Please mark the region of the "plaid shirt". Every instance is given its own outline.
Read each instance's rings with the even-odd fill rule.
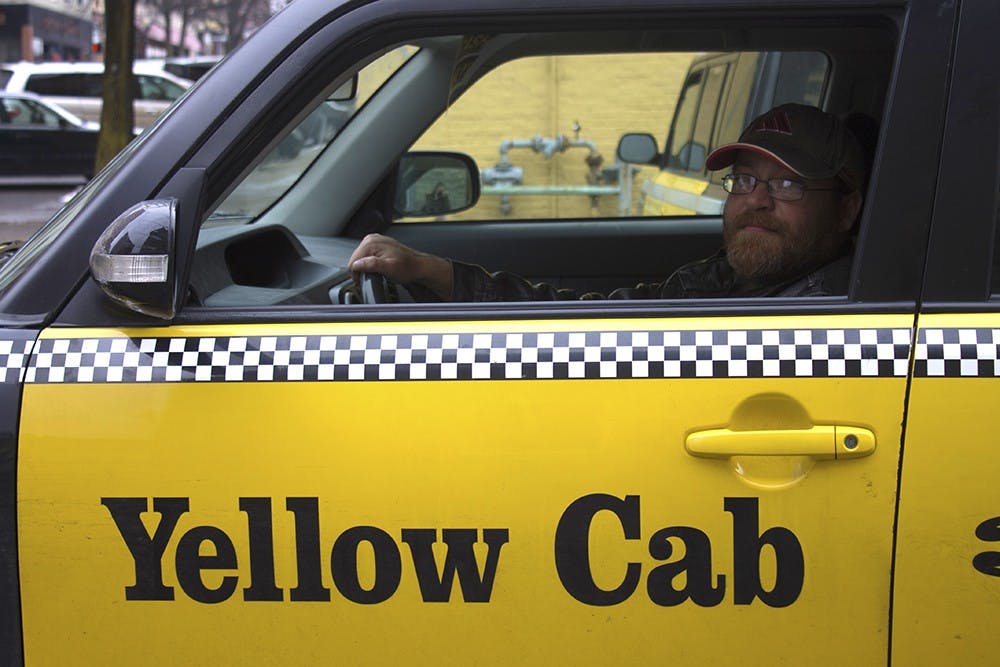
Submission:
[[[544,283],[532,283],[514,274],[506,272],[489,272],[479,266],[452,261],[454,276],[453,302],[535,301],[590,299],[664,299],[784,296],[833,296],[846,294],[850,275],[851,254],[844,254],[834,261],[805,274],[773,284],[745,288],[738,283],[734,272],[726,257],[723,249],[708,258],[687,264],[678,269],[666,280],[656,283],[643,283],[630,288],[619,288],[607,295],[594,292],[583,293],[570,289],[560,289]],[[424,296],[427,291],[419,288],[417,298]]]

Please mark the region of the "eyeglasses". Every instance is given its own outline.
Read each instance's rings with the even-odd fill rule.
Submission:
[[[730,174],[723,177],[722,182],[723,187],[729,194],[744,195],[752,193],[760,183],[766,183],[767,191],[772,198],[785,201],[794,201],[801,200],[807,191],[842,190],[838,186],[828,187],[807,187],[803,182],[785,178],[778,178],[763,180],[748,174]]]

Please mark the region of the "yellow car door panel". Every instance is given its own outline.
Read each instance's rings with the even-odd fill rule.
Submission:
[[[49,330],[42,336],[26,376],[18,493],[23,607],[29,660],[102,662],[119,656],[169,651],[178,662],[260,654],[298,662],[320,660],[332,647],[349,663],[382,663],[404,658],[415,641],[431,653],[486,662],[612,662],[625,651],[634,658],[659,659],[693,652],[718,661],[737,643],[753,661],[765,660],[774,647],[755,640],[777,623],[793,625],[795,654],[821,656],[834,651],[862,663],[877,661],[886,651],[893,509],[912,316],[865,316],[491,323],[219,326],[142,330]],[[691,435],[715,429],[752,436],[744,446],[706,456],[687,447]],[[838,458],[830,424],[875,439],[866,456]],[[858,625],[849,649],[829,627],[847,615]],[[239,627],[240,647],[214,641],[225,624]],[[39,626],[74,628],[57,642],[44,641]],[[734,636],[723,646],[712,644],[720,622]],[[86,641],[115,627],[116,642]],[[540,635],[549,639],[527,645],[510,638]],[[149,624],[168,624],[170,632],[149,635]],[[648,642],[650,627],[660,627],[661,641]],[[93,410],[94,393],[107,410]]]
[[[1000,398],[1000,386],[996,380],[1000,367],[1000,319],[995,314],[921,315],[913,382],[910,393],[896,554],[894,606],[894,655],[903,663],[932,659],[957,664],[985,664],[996,656],[997,640],[989,619],[1000,594],[1000,550],[996,543],[1000,537],[1000,495],[996,483],[1000,470],[996,462],[994,429],[990,419]]]

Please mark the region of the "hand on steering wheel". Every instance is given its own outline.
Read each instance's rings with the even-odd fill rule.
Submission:
[[[383,275],[376,273],[361,273],[358,277],[357,281],[362,303],[366,304],[399,303],[399,297],[396,284],[390,281]]]

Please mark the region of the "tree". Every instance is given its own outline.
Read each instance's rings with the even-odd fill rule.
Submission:
[[[134,129],[134,113],[133,102],[135,90],[133,72],[135,33],[134,28],[135,0],[105,0],[105,41],[101,125],[96,158],[95,173],[102,168],[132,140]]]
[[[227,53],[232,50],[243,41],[248,27],[257,27],[267,20],[271,13],[271,5],[265,0],[217,0],[215,7],[220,11],[222,22],[227,30],[225,49]]]
[[[215,33],[225,35],[224,50],[226,54],[241,43],[246,35],[269,18],[275,8],[281,8],[283,0],[146,0],[143,5],[162,22],[165,35],[164,46],[167,56],[186,55],[185,36],[190,25],[200,32],[211,25]],[[175,32],[174,27],[179,20],[180,30]],[[174,42],[175,34],[179,36],[179,43]]]
[[[203,18],[211,8],[211,0],[147,0],[145,4],[159,15],[163,21],[164,37],[164,45],[167,56],[173,56],[186,55],[185,39],[189,24],[194,21]],[[179,43],[174,44],[173,37],[175,32],[173,28],[175,18],[180,19]]]

